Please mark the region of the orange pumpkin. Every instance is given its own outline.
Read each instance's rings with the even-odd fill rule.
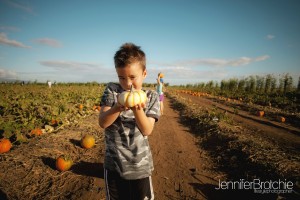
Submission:
[[[58,121],[56,119],[52,119],[51,122],[52,127],[53,126],[57,126],[58,125]]]
[[[82,110],[83,109],[83,105],[81,104],[79,104],[79,109]]]
[[[146,93],[144,91],[140,90],[136,90],[134,91],[125,91],[121,93],[118,97],[118,102],[122,105],[129,108],[132,107],[136,106],[137,104],[141,104],[146,102],[147,98]]]
[[[284,123],[286,120],[286,118],[281,116],[278,116],[277,118],[279,122],[280,122]]]
[[[94,105],[93,108],[94,111],[100,111],[101,107],[99,106]]]
[[[88,134],[84,136],[81,140],[81,145],[82,147],[87,149],[92,148],[95,144],[95,139],[93,135],[90,135]]]
[[[9,151],[11,149],[12,145],[9,139],[4,138],[0,140],[0,153],[4,153]]]
[[[257,113],[259,117],[263,117],[265,113],[264,111],[258,111]]]
[[[72,159],[68,156],[64,155],[59,156],[56,160],[56,169],[60,171],[66,171],[70,169],[73,164],[73,163]]]
[[[42,135],[42,130],[38,128],[34,129],[31,131],[31,136],[38,136]]]

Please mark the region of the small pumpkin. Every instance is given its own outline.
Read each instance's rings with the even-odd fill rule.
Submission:
[[[4,153],[9,151],[11,149],[12,145],[9,139],[4,138],[0,140],[0,153]]]
[[[258,111],[257,114],[259,117],[263,117],[265,113],[264,111]]]
[[[100,111],[101,107],[99,106],[94,105],[93,108],[94,111]]]
[[[282,116],[278,116],[277,119],[278,121],[284,123],[286,120],[286,118]]]
[[[79,106],[78,106],[81,111],[83,108],[83,104],[79,104]]]
[[[56,160],[56,169],[63,172],[64,171],[66,171],[70,169],[73,164],[73,163],[72,159],[68,156],[64,155],[59,156]]]
[[[41,133],[43,133],[41,129],[37,128],[35,130],[34,128],[31,132],[31,136],[39,136],[43,134]]]
[[[82,147],[87,149],[92,148],[95,144],[95,137],[92,135],[88,134],[86,135],[83,137],[82,137],[81,141],[81,145]]]
[[[50,125],[55,126],[57,126],[59,122],[57,121],[59,120],[53,119],[52,118]]]
[[[125,91],[121,93],[118,97],[118,102],[122,105],[129,108],[132,107],[136,106],[137,104],[141,104],[146,102],[147,98],[146,93],[144,91],[140,90],[132,90],[128,91]]]

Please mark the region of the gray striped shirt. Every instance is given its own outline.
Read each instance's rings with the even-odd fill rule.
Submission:
[[[135,117],[131,109],[120,113],[120,116],[116,119],[114,123],[105,129],[105,142],[106,146],[105,153],[104,167],[109,170],[116,171],[125,179],[130,180],[144,178],[150,176],[154,168],[153,165],[152,155],[147,137],[142,135],[135,121]],[[157,121],[160,115],[159,98],[156,91],[148,90],[146,92],[148,100],[146,104],[146,108],[144,109],[146,116],[152,117]],[[106,88],[101,99],[100,106],[108,106],[112,107],[116,102],[116,95],[124,91],[119,84],[109,83]]]

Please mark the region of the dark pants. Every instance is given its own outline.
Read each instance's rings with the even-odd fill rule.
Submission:
[[[154,194],[153,192],[151,176],[149,177],[144,178],[135,180],[128,180],[124,179],[116,172],[110,171],[106,169],[104,169],[104,174],[106,190],[106,199],[109,200],[150,200],[154,199]]]

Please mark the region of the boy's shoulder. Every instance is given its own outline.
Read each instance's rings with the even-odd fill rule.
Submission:
[[[150,89],[142,89],[147,95],[147,97],[152,96],[158,96],[158,94],[156,90]]]
[[[106,87],[108,89],[112,91],[119,92],[123,91],[123,90],[120,84],[119,83],[109,82]]]

